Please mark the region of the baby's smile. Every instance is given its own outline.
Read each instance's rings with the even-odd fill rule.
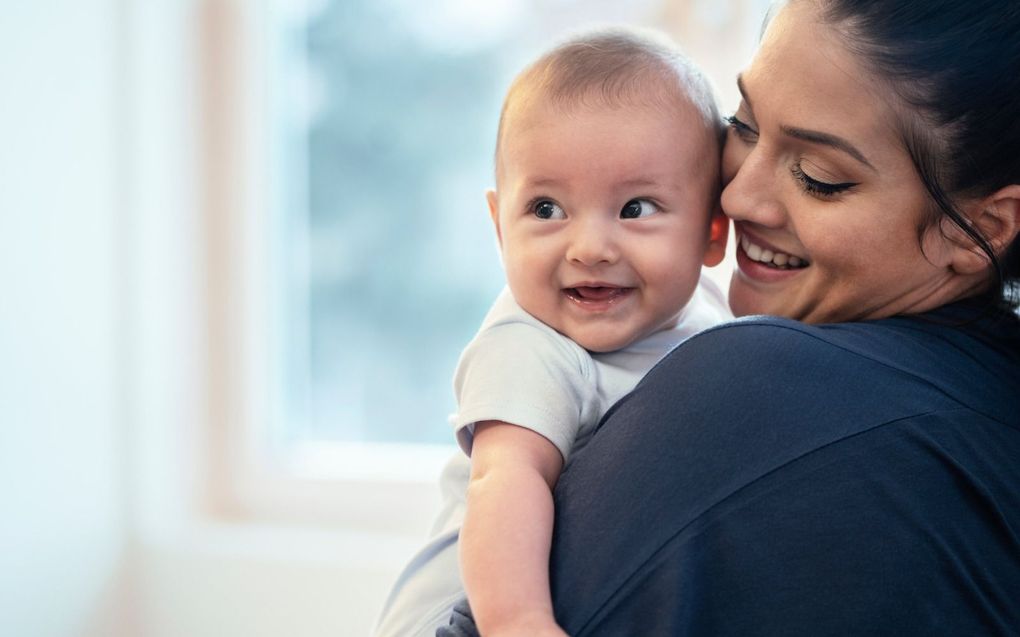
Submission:
[[[595,312],[605,311],[631,295],[636,288],[630,287],[618,286],[606,283],[588,283],[563,289],[563,293],[572,301],[584,310]]]

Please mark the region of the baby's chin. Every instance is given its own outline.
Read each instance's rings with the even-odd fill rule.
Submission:
[[[530,315],[569,339],[589,352],[597,354],[612,352],[623,349],[655,332],[675,325],[677,320],[674,316],[658,327],[647,323],[656,323],[652,320],[635,322],[633,316],[627,317],[612,313],[608,313],[600,317],[594,315],[585,320],[569,316],[558,308],[529,306],[528,300],[525,296],[523,300],[518,300],[519,305]]]
[[[634,333],[630,331],[622,333],[618,328],[613,330],[611,326],[607,326],[607,329],[572,330],[560,331],[566,336],[586,350],[595,354],[608,353],[623,349],[648,335],[644,333]]]
[[[541,317],[537,318],[589,352],[597,354],[613,352],[625,348],[645,335],[636,333],[632,330],[621,330],[619,325],[608,324],[602,325],[583,325],[569,324],[565,325],[555,320],[545,320]]]

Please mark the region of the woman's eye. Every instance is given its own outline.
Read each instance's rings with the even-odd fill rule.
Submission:
[[[634,199],[627,202],[622,209],[620,215],[621,219],[634,219],[649,216],[659,211],[658,207],[650,201],[643,199]]]
[[[724,118],[729,128],[742,140],[746,142],[753,142],[757,140],[758,132],[746,123],[739,119],[735,114],[734,115]]]
[[[859,184],[853,182],[846,182],[834,183],[821,181],[813,178],[804,172],[800,163],[798,162],[791,168],[791,172],[796,180],[800,183],[803,190],[808,194],[822,198],[830,198]]]
[[[532,205],[533,214],[540,219],[547,220],[551,220],[564,219],[566,216],[564,211],[559,205],[547,200],[542,200]]]

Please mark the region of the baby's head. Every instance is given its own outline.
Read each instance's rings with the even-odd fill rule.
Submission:
[[[517,77],[506,96],[500,121],[496,157],[496,190],[488,193],[490,211],[495,224],[508,282],[515,299],[526,311],[589,350],[602,353],[619,349],[662,329],[673,326],[698,285],[701,264],[715,265],[723,258],[728,226],[719,209],[721,124],[708,80],[674,47],[653,36],[631,30],[613,29],[574,37],[538,59]]]

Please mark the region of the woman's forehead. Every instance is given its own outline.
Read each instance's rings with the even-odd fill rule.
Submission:
[[[864,153],[867,147],[873,152],[902,151],[898,124],[899,116],[894,93],[882,80],[874,75],[846,45],[836,29],[821,21],[815,2],[804,1],[788,3],[773,19],[751,64],[740,76],[740,88],[746,104],[760,125],[773,124],[785,131],[813,131],[848,139]]]

